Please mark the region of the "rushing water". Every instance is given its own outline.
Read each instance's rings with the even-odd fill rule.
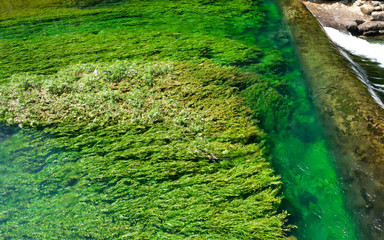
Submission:
[[[384,67],[384,40],[372,40],[372,42],[365,39],[359,38],[329,27],[324,27],[325,31],[332,41],[342,48],[342,54],[348,59],[351,64],[351,66],[359,76],[361,80],[366,86],[372,96],[379,105],[384,108]]]

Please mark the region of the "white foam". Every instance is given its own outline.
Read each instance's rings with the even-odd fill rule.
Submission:
[[[368,58],[378,63],[382,67],[384,67],[384,45],[375,43],[371,43],[365,40],[351,35],[329,27],[324,27],[324,29],[327,34],[334,43],[347,50],[355,55],[362,57]]]

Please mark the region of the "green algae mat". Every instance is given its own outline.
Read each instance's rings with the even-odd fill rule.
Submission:
[[[275,239],[282,236],[285,213],[279,214],[275,211],[281,202],[278,197],[280,181],[273,173],[263,155],[263,132],[254,126],[249,111],[238,96],[236,86],[242,79],[231,69],[219,69],[206,62],[198,68],[189,66],[160,63],[153,65],[143,65],[120,62],[112,65],[94,66],[80,66],[51,77],[37,78],[27,76],[2,90],[2,115],[14,123],[44,125],[40,120],[47,124],[57,126],[40,129],[22,129],[12,134],[4,135],[5,140],[1,144],[2,192],[1,203],[1,235],[11,239],[23,236],[40,239],[186,239],[227,239],[240,238]],[[19,99],[16,104],[12,99]]]
[[[267,159],[267,136],[259,126],[277,127],[267,121],[289,111],[284,80],[275,74],[286,69],[282,53],[273,47],[258,46],[259,34],[267,25],[265,18],[266,11],[260,1],[59,1],[2,1],[0,32],[1,123],[0,162],[1,176],[0,235],[6,239],[30,238],[35,239],[282,239],[289,227],[286,223],[287,213],[281,209],[281,180],[273,171]],[[244,96],[257,92],[261,99],[254,111],[247,107]]]

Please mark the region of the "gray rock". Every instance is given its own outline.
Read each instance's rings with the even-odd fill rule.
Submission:
[[[374,11],[374,7],[370,5],[364,5],[360,7],[361,12],[364,14],[369,15]]]
[[[356,22],[353,22],[346,24],[346,28],[353,36],[357,36],[360,35],[360,32],[358,28],[358,24]]]
[[[369,36],[375,35],[379,35],[381,30],[382,32],[384,29],[384,21],[367,21],[369,22],[365,22],[357,26],[358,29],[361,35],[371,35]]]
[[[384,12],[372,12],[372,20],[375,21],[384,21]]]

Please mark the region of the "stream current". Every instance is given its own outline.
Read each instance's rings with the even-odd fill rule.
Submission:
[[[305,78],[292,42],[288,44],[277,41],[274,46],[279,49],[284,49],[286,59],[291,59],[286,76],[288,84],[292,88],[291,98],[295,107],[291,117],[285,125],[286,127],[276,131],[268,132],[273,143],[272,162],[277,173],[281,175],[284,186],[283,193],[285,198],[282,206],[290,213],[289,223],[295,224],[298,228],[291,233],[300,240],[349,239],[367,239],[363,235],[353,210],[347,203],[346,187],[340,169],[338,155],[332,147],[330,139],[326,136],[326,132],[308,89],[307,82]],[[279,15],[279,23],[267,30],[272,33],[284,31],[289,32],[288,28]],[[272,1],[268,9],[276,8],[276,4]]]
[[[384,39],[362,39],[329,27],[324,27],[325,31],[332,41],[340,47],[343,54],[348,60],[360,79],[366,86],[368,90],[377,103],[383,108],[384,108],[384,67]]]

